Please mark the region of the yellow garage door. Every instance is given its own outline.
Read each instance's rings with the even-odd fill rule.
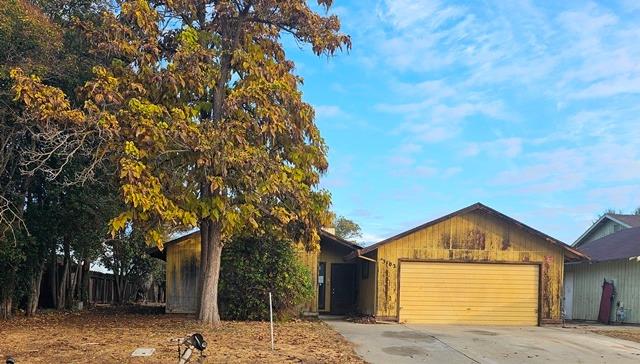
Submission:
[[[439,324],[500,325],[538,325],[538,310],[539,274],[537,265],[457,263],[402,262],[400,269],[400,307],[399,318],[401,322]]]

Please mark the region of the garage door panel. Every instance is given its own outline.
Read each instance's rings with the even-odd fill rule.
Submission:
[[[536,325],[538,321],[538,266],[532,265],[466,263],[446,263],[402,262],[400,272],[400,320],[404,322],[445,324],[474,324],[483,325],[487,324],[508,325]]]

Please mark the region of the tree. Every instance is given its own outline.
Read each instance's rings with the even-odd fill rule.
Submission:
[[[339,216],[334,219],[333,225],[335,229],[335,235],[346,240],[354,240],[363,236],[359,225],[353,221],[343,216]]]
[[[78,197],[96,185],[81,185],[91,179],[84,172],[95,169],[98,159],[88,158],[97,156],[92,145],[95,128],[82,129],[71,123],[58,123],[61,119],[52,120],[37,119],[25,111],[24,104],[15,101],[12,89],[15,85],[9,76],[11,68],[20,67],[24,73],[36,75],[45,83],[64,91],[73,105],[77,100],[74,90],[87,80],[92,66],[98,62],[87,53],[83,36],[72,24],[74,16],[89,22],[104,7],[102,0],[0,0],[0,107],[0,267],[0,280],[11,283],[0,285],[0,294],[2,298],[3,316],[9,314],[13,299],[19,303],[26,294],[26,315],[34,314],[37,307],[41,277],[47,259],[53,265],[57,264],[56,254],[60,246],[65,252],[65,273],[71,264],[71,254],[84,249],[76,238],[74,245],[59,236],[80,236],[79,230],[63,231],[62,226],[75,227],[60,222],[68,219],[56,219],[69,207],[65,200],[71,196]],[[68,278],[63,285],[53,284],[61,288],[56,297],[70,294],[73,290],[84,286],[69,281],[70,292],[66,290]],[[85,224],[81,231],[97,231],[101,228]],[[79,222],[87,211],[80,209],[79,217],[73,217]],[[91,204],[85,201],[80,207]]]
[[[127,299],[126,294],[127,288],[133,283],[141,285],[146,278],[154,273],[158,268],[158,264],[157,259],[150,257],[146,252],[146,246],[143,234],[132,226],[129,226],[125,231],[121,231],[115,239],[109,239],[105,242],[106,248],[100,260],[105,267],[113,272],[115,279],[116,291],[116,295],[115,299],[116,303],[124,303]]]
[[[118,163],[122,196],[130,209],[111,222],[115,234],[133,221],[139,226],[146,226],[148,241],[161,245],[166,233],[199,225],[202,243],[198,319],[206,323],[219,324],[217,297],[221,253],[225,243],[238,229],[247,226],[259,231],[258,219],[267,218],[277,222],[289,236],[314,250],[319,240],[317,229],[328,222],[330,194],[317,188],[320,176],[327,168],[326,147],[315,124],[313,108],[303,101],[299,86],[302,80],[293,74],[294,64],[285,57],[280,37],[285,33],[301,44],[310,44],[314,53],[330,55],[351,43],[349,37],[340,33],[338,17],[317,15],[304,0],[282,1],[260,0],[212,1],[131,1],[120,2],[120,13],[105,13],[100,27],[86,26],[96,52],[115,59],[109,67],[95,67],[95,77],[84,87],[85,101],[83,109],[73,109],[60,92],[14,70],[15,92],[31,116],[38,120],[59,120],[97,128],[111,139],[102,154],[112,156]],[[318,0],[319,5],[329,9],[331,0]]]

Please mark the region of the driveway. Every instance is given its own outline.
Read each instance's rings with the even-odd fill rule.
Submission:
[[[541,363],[640,363],[640,344],[634,342],[602,336],[582,330],[551,327],[498,327],[442,326],[407,324],[355,324],[341,320],[327,319],[327,323],[355,345],[357,353],[370,363]]]

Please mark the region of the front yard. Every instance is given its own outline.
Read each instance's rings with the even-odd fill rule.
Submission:
[[[339,362],[344,363],[364,363],[355,353],[351,344],[322,322],[300,321],[275,324],[275,338],[276,350],[272,351],[270,345],[269,324],[262,322],[224,322],[220,328],[215,329],[201,326],[188,316],[176,315],[133,313],[128,310],[105,308],[98,308],[90,311],[80,312],[56,312],[44,313],[32,318],[17,317],[7,321],[0,321],[0,360],[11,354],[18,363],[177,363],[177,339],[200,331],[208,342],[207,363],[280,363],[284,362],[307,363]],[[143,358],[134,358],[129,355],[138,347],[156,348],[154,356]]]

